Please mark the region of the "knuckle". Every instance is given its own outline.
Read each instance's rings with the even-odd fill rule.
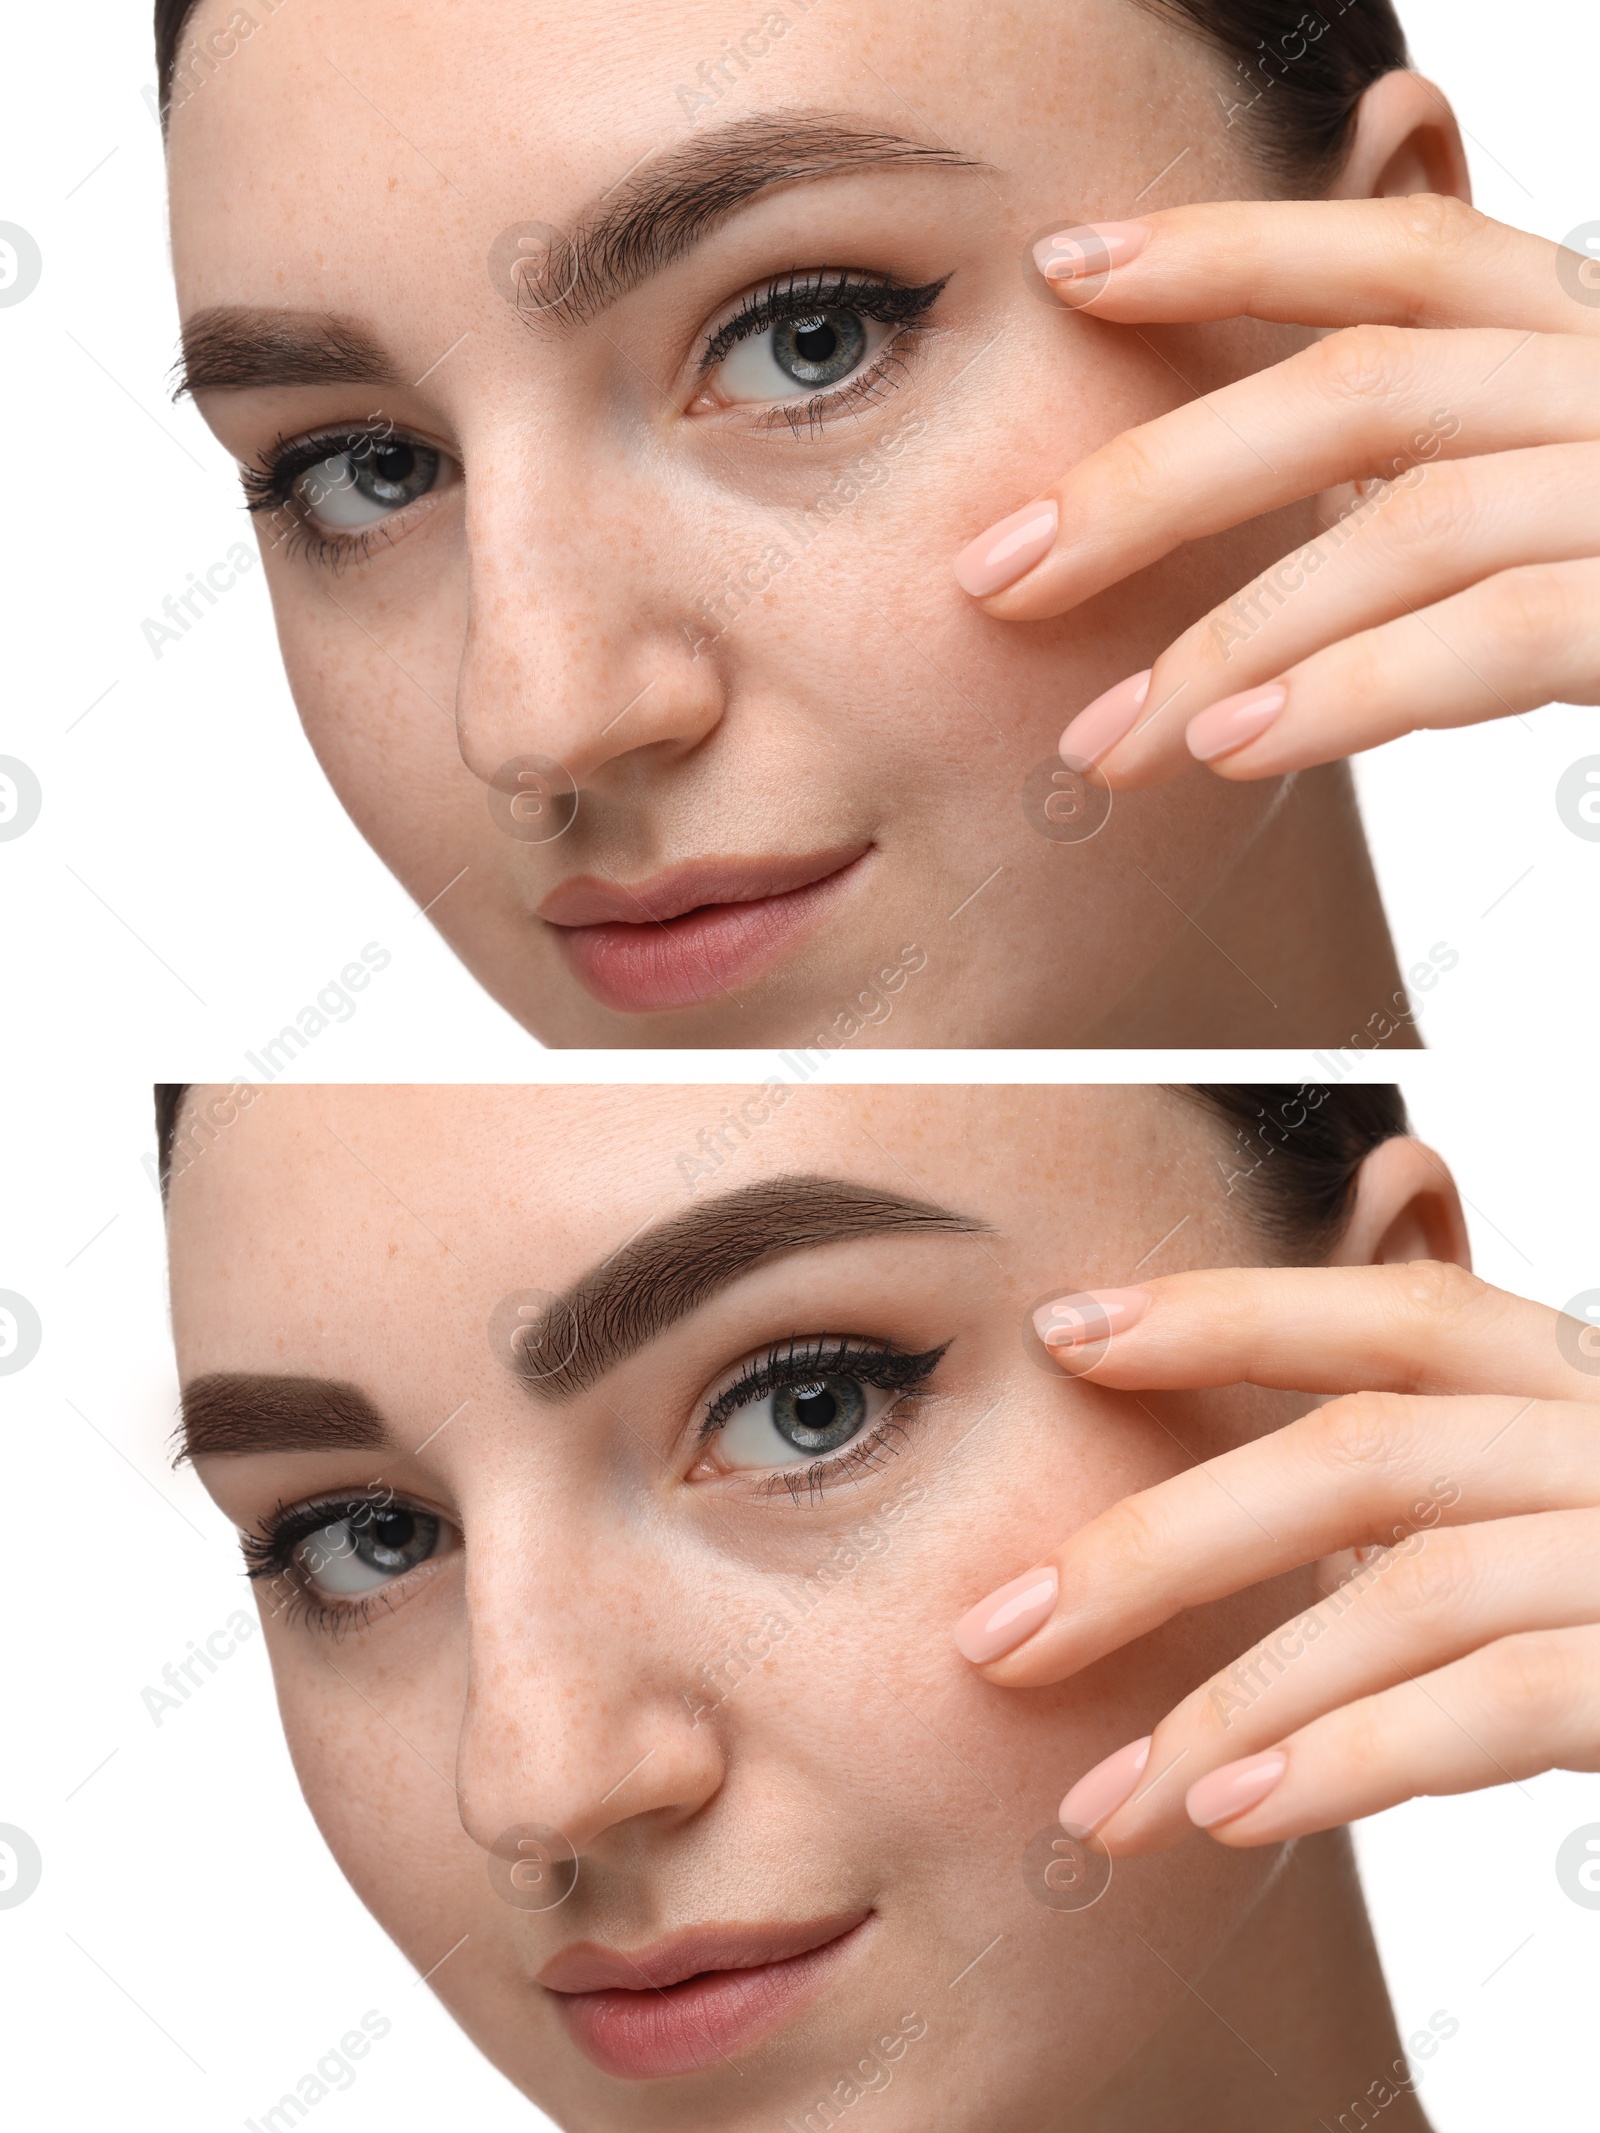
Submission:
[[[1488,1293],[1485,1285],[1455,1261],[1417,1260],[1392,1269],[1393,1286],[1404,1307],[1416,1315],[1456,1321],[1478,1310]]]
[[[1409,1417],[1404,1400],[1392,1394],[1365,1390],[1340,1396],[1320,1410],[1322,1448],[1329,1459],[1364,1477],[1397,1462],[1405,1441]]]
[[[1501,572],[1483,589],[1490,609],[1489,624],[1497,635],[1532,641],[1546,646],[1563,642],[1583,626],[1584,607],[1566,578],[1538,565]]]
[[[1396,210],[1403,229],[1433,261],[1441,254],[1452,255],[1479,247],[1489,226],[1489,219],[1452,194],[1423,193],[1406,197]]]
[[[1363,323],[1334,332],[1316,345],[1326,387],[1344,398],[1356,401],[1389,400],[1398,396],[1403,382],[1409,384],[1414,368],[1412,344],[1404,329],[1370,323]]]
[[[1479,497],[1472,477],[1457,466],[1428,466],[1403,486],[1391,489],[1378,522],[1382,539],[1401,558],[1419,551],[1455,551],[1479,514]]]
[[[1485,1693],[1496,1708],[1538,1725],[1557,1723],[1568,1714],[1584,1692],[1579,1665],[1565,1644],[1549,1633],[1530,1632],[1503,1638],[1477,1655]]]
[[[1409,1626],[1420,1617],[1446,1620],[1459,1619],[1475,1602],[1481,1586],[1481,1566],[1474,1549],[1459,1530],[1441,1530],[1417,1538],[1413,1551],[1388,1556],[1382,1585],[1383,1605],[1389,1614],[1400,1617]]]

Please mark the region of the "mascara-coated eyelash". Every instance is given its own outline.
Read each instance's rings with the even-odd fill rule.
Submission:
[[[878,348],[868,367],[809,397],[774,395],[754,421],[759,428],[783,424],[795,434],[824,427],[825,419],[874,400],[891,383],[891,373],[904,368],[903,346],[947,285],[949,275],[915,289],[881,278],[867,278],[845,271],[805,274],[792,270],[746,298],[740,309],[709,336],[699,362],[699,377],[706,383],[741,345],[762,334],[789,327],[825,327],[830,320],[869,320],[901,329]],[[759,393],[743,404],[753,407],[767,398]],[[801,375],[791,374],[793,383],[807,382]]]
[[[737,1379],[717,1393],[702,1418],[697,1439],[703,1448],[728,1427],[731,1419],[771,1396],[791,1389],[801,1395],[840,1383],[870,1386],[896,1396],[865,1434],[859,1435],[834,1455],[808,1463],[769,1467],[757,1493],[786,1492],[795,1501],[818,1498],[836,1481],[858,1477],[894,1451],[892,1439],[904,1435],[903,1412],[920,1391],[948,1349],[949,1342],[917,1355],[845,1338],[826,1340],[791,1337],[745,1367]]]
[[[356,556],[370,557],[376,539],[388,540],[388,520],[438,487],[446,469],[446,455],[435,447],[397,431],[391,422],[374,420],[370,423],[323,429],[292,440],[280,436],[258,465],[241,464],[239,474],[249,514],[270,514],[278,529],[271,545],[336,566]],[[318,525],[314,511],[336,497],[347,516],[344,526]],[[314,500],[302,493],[302,485],[320,469],[338,469],[322,476],[320,495]]]
[[[241,1532],[239,1539],[248,1578],[280,1588],[272,1613],[291,1621],[303,1615],[317,1627],[336,1631],[371,1621],[375,1606],[388,1607],[387,1591],[413,1569],[437,1556],[450,1528],[442,1517],[396,1497],[392,1489],[383,1487],[317,1498],[290,1508],[280,1503],[258,1532]],[[328,1545],[317,1568],[325,1573],[337,1563],[350,1584],[343,1596],[317,1591],[312,1570],[301,1555],[307,1543],[322,1533],[343,1533],[342,1541]],[[396,1561],[366,1564],[365,1568],[395,1573],[361,1590],[359,1583],[363,1548],[373,1557],[390,1556]],[[414,1562],[398,1560],[415,1549]]]

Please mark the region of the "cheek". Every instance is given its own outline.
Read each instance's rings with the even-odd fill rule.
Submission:
[[[273,1628],[267,1632],[285,1738],[305,1801],[341,1873],[386,1932],[424,1969],[426,1950],[450,1944],[439,1936],[451,1927],[459,1934],[463,1892],[476,1888],[482,1857],[460,1824],[447,1776],[455,1767],[459,1706],[449,1703],[456,1684],[436,1681],[437,1669],[420,1667],[388,1683],[363,1670],[360,1694],[339,1678],[314,1644],[292,1631]],[[393,1723],[382,1720],[371,1705],[380,1705]]]

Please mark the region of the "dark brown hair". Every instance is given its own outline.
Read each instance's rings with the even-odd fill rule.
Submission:
[[[1249,1210],[1271,1240],[1293,1255],[1318,1257],[1336,1241],[1347,1217],[1357,1172],[1366,1156],[1383,1141],[1410,1131],[1403,1099],[1396,1085],[1332,1086],[1320,1085],[1187,1085],[1179,1090],[1218,1127],[1216,1155],[1224,1192],[1242,1192]],[[164,1194],[171,1172],[180,1109],[188,1084],[156,1084],[154,1090],[160,1182]]]
[[[1323,0],[1310,9],[1297,0],[1133,0],[1149,12],[1169,18],[1210,45],[1233,68],[1234,87],[1222,97],[1224,125],[1239,125],[1260,162],[1288,187],[1312,193],[1324,190],[1343,160],[1352,114],[1366,88],[1383,74],[1409,65],[1405,39],[1391,0]],[[154,16],[156,60],[163,125],[173,99],[179,45],[196,0],[156,0]],[[268,15],[282,1],[265,0]]]

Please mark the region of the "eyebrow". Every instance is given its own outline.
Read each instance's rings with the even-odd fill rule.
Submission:
[[[530,1320],[512,1345],[511,1368],[538,1397],[555,1402],[573,1397],[744,1275],[780,1256],[871,1236],[934,1233],[973,1234],[989,1225],[940,1206],[852,1181],[813,1175],[790,1175],[752,1184],[663,1221],[628,1241]]]
[[[590,203],[517,286],[516,308],[525,323],[582,324],[673,262],[759,195],[778,187],[884,166],[932,166],[979,171],[989,166],[952,148],[854,124],[837,114],[752,114],[674,148]],[[378,339],[351,317],[245,306],[218,306],[198,312],[185,324],[173,399],[208,390],[335,383],[397,384],[400,376]]]
[[[546,1401],[568,1400],[750,1271],[781,1256],[863,1237],[936,1233],[975,1234],[990,1225],[948,1209],[857,1182],[795,1173],[753,1184],[686,1210],[634,1235],[517,1329],[508,1346],[507,1364],[529,1390]],[[374,1401],[354,1384],[311,1376],[212,1372],[185,1386],[175,1465],[206,1455],[290,1451],[393,1449],[394,1439]]]
[[[177,1465],[204,1455],[284,1450],[382,1449],[393,1442],[380,1413],[368,1395],[350,1383],[311,1376],[213,1372],[191,1381],[182,1391]]]

